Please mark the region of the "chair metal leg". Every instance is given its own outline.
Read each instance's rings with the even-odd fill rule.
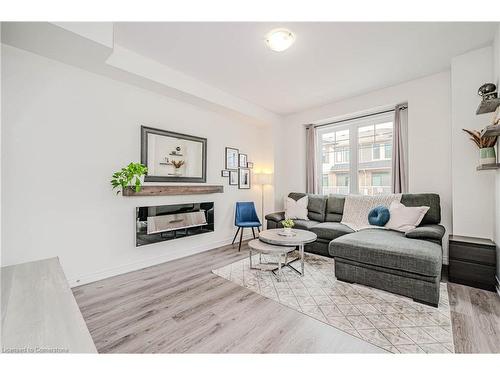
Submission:
[[[238,251],[241,251],[241,246],[243,234],[243,229],[245,228],[241,227],[240,237]]]
[[[237,232],[236,232],[232,242],[233,245],[240,229],[240,227],[238,227]]]
[[[254,229],[252,226],[251,230],[252,229],[253,238],[255,239],[256,238]]]

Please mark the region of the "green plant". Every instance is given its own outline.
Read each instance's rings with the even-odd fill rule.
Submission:
[[[142,184],[141,179],[147,172],[147,167],[140,163],[130,163],[127,167],[123,168],[119,171],[114,173],[110,182],[113,188],[113,190],[121,187],[121,190],[117,190],[116,194],[119,194],[124,189],[128,186],[133,185],[136,192],[140,192]],[[135,178],[135,182],[132,182],[134,179]]]
[[[285,220],[284,220],[280,223],[282,224],[284,228],[293,228],[295,225],[294,221],[291,219],[287,219]]]

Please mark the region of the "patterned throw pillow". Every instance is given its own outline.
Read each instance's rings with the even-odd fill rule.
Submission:
[[[288,197],[285,198],[285,219],[297,219],[308,220],[308,209],[307,211],[308,203],[308,196],[305,196],[300,199],[296,201],[292,198]]]

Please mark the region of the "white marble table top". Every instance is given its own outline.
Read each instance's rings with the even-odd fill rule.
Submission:
[[[275,245],[288,246],[293,246],[302,245],[306,243],[314,242],[317,238],[317,235],[314,233],[309,231],[297,229],[293,229],[292,232],[296,235],[292,236],[283,236],[278,233],[284,229],[279,228],[277,229],[271,229],[263,231],[259,233],[259,239],[264,242]]]

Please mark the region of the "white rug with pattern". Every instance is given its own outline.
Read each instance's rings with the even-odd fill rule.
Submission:
[[[441,283],[440,301],[438,308],[417,303],[408,298],[365,286],[338,281],[335,277],[333,259],[316,255],[306,254],[305,263],[305,276],[302,277],[287,267],[283,268],[284,280],[279,282],[270,271],[249,269],[249,257],[212,271],[217,275],[323,322],[393,353],[454,353],[453,338],[447,288],[445,283]],[[253,257],[254,265],[258,263],[258,254]],[[263,255],[263,261],[276,261]],[[298,267],[300,263],[296,262],[293,266]]]

